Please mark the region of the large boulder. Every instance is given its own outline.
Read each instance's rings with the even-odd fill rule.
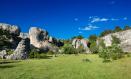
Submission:
[[[101,38],[103,39],[106,46],[111,46],[112,44],[112,35],[115,36],[120,39],[121,43],[120,41],[120,46],[123,50],[125,52],[131,52],[131,29],[129,30],[123,31],[115,33],[112,33],[107,35]]]
[[[27,59],[30,48],[30,41],[27,37],[26,39],[22,39],[19,43],[16,49],[13,54],[6,56],[6,59],[21,60],[19,59]]]
[[[51,51],[58,50],[57,47],[56,47],[53,45],[52,45],[54,42],[54,38],[49,37],[51,38],[49,38],[48,32],[45,30],[35,27],[31,27],[29,31],[29,35],[31,47],[34,47],[39,49],[43,52],[46,52],[50,50]]]
[[[79,49],[80,46],[83,46],[83,48],[85,51],[85,53],[91,53],[88,47],[88,41],[84,39],[74,39],[72,42],[72,46],[77,49]]]

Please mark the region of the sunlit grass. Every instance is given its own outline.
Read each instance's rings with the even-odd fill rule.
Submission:
[[[3,60],[0,61],[0,79],[131,79],[131,74],[130,76],[131,70],[131,57],[126,57],[122,59],[107,63],[103,63],[102,61],[103,60],[99,58],[98,55],[66,55],[62,56],[63,55],[56,57],[52,57],[49,59],[34,59],[19,61],[10,61],[6,63],[2,63]]]

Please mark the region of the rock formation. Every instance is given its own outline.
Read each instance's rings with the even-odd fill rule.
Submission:
[[[0,49],[7,49],[8,47],[14,49],[16,48],[20,40],[20,38],[18,37],[20,33],[20,28],[19,27],[15,25],[11,25],[3,23],[0,23],[0,30],[5,32],[5,35],[1,36],[2,39],[3,37],[7,40],[3,40],[3,43],[4,41],[9,44],[6,44],[11,46],[8,46],[4,45],[7,47],[1,47]],[[4,43],[1,44],[3,46]]]
[[[88,43],[87,40],[83,39],[74,39],[72,42],[72,46],[77,49],[81,46],[83,46],[83,48],[85,51],[85,53],[91,53],[88,47]]]
[[[19,27],[15,25],[11,25],[4,23],[0,23],[0,29],[7,31],[11,34],[19,36],[20,32],[20,28]]]
[[[6,54],[7,56],[6,50],[2,50],[0,53],[0,57],[3,59],[5,59]]]
[[[23,33],[21,32],[19,36],[19,37],[23,39],[28,38],[29,38],[29,34],[27,33]]]
[[[109,34],[101,38],[103,39],[106,46],[111,46],[112,42],[112,35],[115,36],[120,39],[121,42],[120,45],[124,52],[131,52],[131,30],[125,30],[127,31],[123,31],[115,33]]]
[[[22,39],[19,43],[16,49],[13,54],[6,56],[6,59],[11,59],[16,60],[21,59],[25,59],[29,56],[28,55],[30,48],[30,42],[28,38],[24,38],[26,39]]]
[[[35,27],[31,27],[29,31],[29,35],[31,46],[32,46],[39,49],[44,52],[46,52],[50,50],[51,51],[57,51],[58,49],[56,44],[58,43],[56,39],[52,37],[49,37],[48,32],[45,30]]]

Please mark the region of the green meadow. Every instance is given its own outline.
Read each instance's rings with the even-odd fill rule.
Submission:
[[[96,55],[89,55],[82,54],[78,55],[61,55],[57,57],[49,57],[45,59],[36,59],[20,60],[0,60],[0,79],[131,79],[131,57],[125,57],[121,59],[106,63],[103,63],[103,60]]]

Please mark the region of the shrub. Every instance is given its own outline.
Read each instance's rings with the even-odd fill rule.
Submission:
[[[62,48],[63,52],[61,53],[66,54],[78,54],[79,52],[74,48],[70,45],[64,45]]]
[[[122,28],[120,26],[116,26],[114,30],[114,32],[118,32],[122,31]]]
[[[112,35],[111,38],[112,36],[112,44],[120,44],[120,39],[115,36]]]
[[[127,26],[124,27],[124,30],[128,30],[131,29],[131,27],[127,25]]]
[[[113,31],[111,30],[106,30],[102,32],[101,31],[100,37],[102,37],[108,34],[113,33]]]
[[[8,53],[6,54],[10,55],[14,53],[14,51],[9,49],[5,51]]]
[[[97,42],[92,42],[90,46],[90,51],[93,53],[98,53],[98,47],[96,43]]]
[[[109,61],[113,60],[116,60],[121,58],[125,55],[124,54],[120,46],[119,45],[120,41],[117,37],[113,36],[111,37],[113,37],[112,40],[112,46],[107,47],[106,48],[104,44],[99,50],[99,56],[105,60],[103,61],[111,60]]]

